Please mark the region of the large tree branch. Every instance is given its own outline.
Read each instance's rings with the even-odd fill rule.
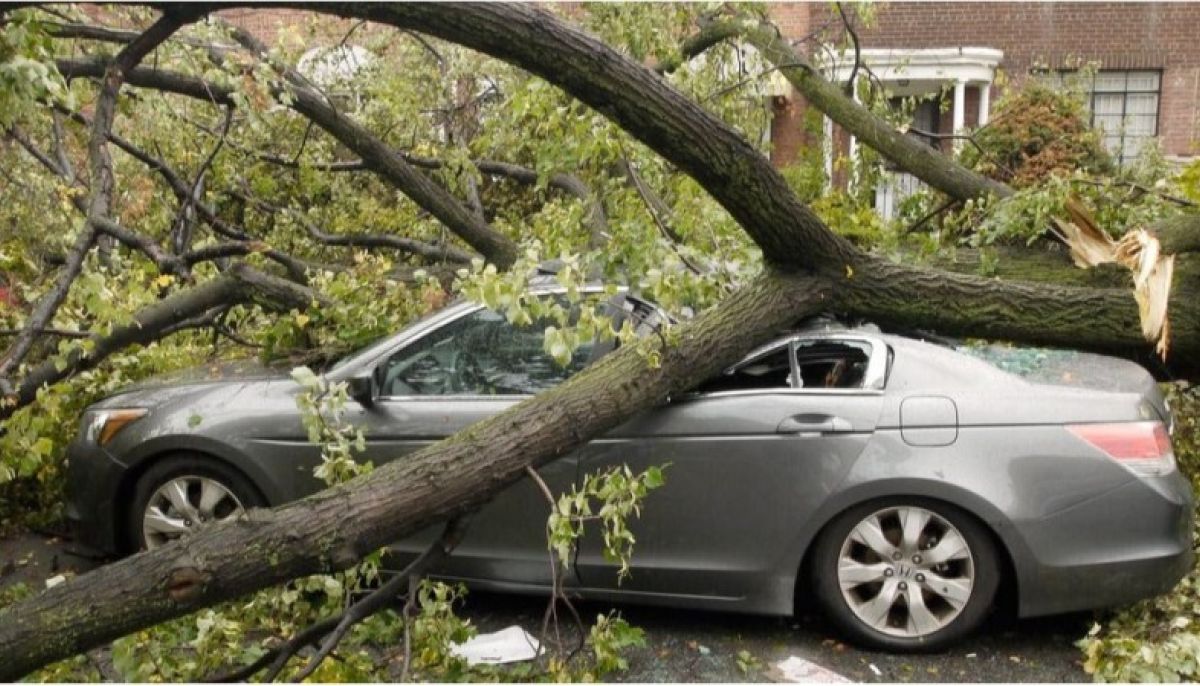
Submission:
[[[93,368],[113,353],[127,346],[152,342],[176,330],[175,325],[219,307],[242,303],[257,303],[274,310],[306,309],[321,298],[310,289],[240,264],[235,264],[220,276],[192,288],[178,292],[135,313],[130,323],[115,328],[108,335],[92,334],[87,339],[91,341],[90,352],[77,347],[63,359],[49,359],[29,371],[5,403],[0,403],[0,419],[5,419],[18,409],[33,402],[42,386],[59,382],[77,373]],[[0,655],[9,656],[0,648]]]
[[[1006,197],[1014,192],[1008,186],[970,170],[933,148],[905,135],[861,104],[846,96],[842,90],[823,76],[817,68],[797,53],[775,27],[766,23],[754,25],[747,20],[728,20],[715,23],[728,31],[740,28],[745,39],[752,45],[815,107],[867,145],[892,162],[931,186],[956,199],[964,200],[989,196]],[[707,30],[723,30],[713,26]]]
[[[539,75],[599,110],[694,178],[725,207],[762,249],[767,261],[816,271],[830,277],[843,289],[868,291],[870,275],[885,274],[907,281],[909,299],[963,298],[957,312],[982,311],[993,317],[991,329],[1018,340],[1046,340],[1044,321],[1054,312],[1065,321],[1084,321],[1094,313],[1087,288],[1069,292],[1049,286],[1013,284],[967,275],[954,276],[955,289],[942,289],[923,269],[895,265],[862,252],[832,232],[796,198],[778,172],[746,140],[720,120],[675,90],[647,67],[620,56],[591,37],[567,27],[540,9],[526,5],[461,5],[452,13],[430,5],[412,4],[366,6],[349,4],[309,6],[300,2],[296,5],[425,32],[498,57]],[[1138,326],[1120,332],[1107,325],[1098,325],[1095,336],[1069,338],[1072,344],[1109,349],[1134,343]],[[1112,292],[1102,300],[1117,320],[1136,322],[1137,306],[1131,293]],[[945,327],[951,323],[947,314],[932,308],[909,308],[910,326]],[[1027,307],[1044,315],[1040,321],[1025,317],[1018,309],[1005,304],[1019,296]],[[1186,333],[1177,328],[1177,342],[1200,341],[1200,328]],[[851,295],[846,302],[863,307],[864,314],[879,314],[869,302]],[[790,48],[773,33],[772,43],[762,43],[764,52],[779,47]],[[849,102],[839,90],[824,80],[832,92],[829,97]],[[963,317],[963,328],[980,318]]]
[[[285,213],[304,228],[313,239],[326,245],[372,248],[389,248],[416,255],[435,261],[446,261],[458,264],[468,264],[474,256],[470,253],[451,245],[430,243],[405,237],[385,234],[339,234],[326,232],[307,218],[303,213],[289,208],[282,208],[242,192],[234,191],[230,194],[263,211],[273,213]]]

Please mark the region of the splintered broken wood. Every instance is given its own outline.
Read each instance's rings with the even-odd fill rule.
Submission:
[[[1069,248],[1075,265],[1086,269],[1107,263],[1117,263],[1131,271],[1133,278],[1133,291],[1138,307],[1143,337],[1156,344],[1156,351],[1165,361],[1170,347],[1170,330],[1168,306],[1174,271],[1174,255],[1163,255],[1158,238],[1144,228],[1133,228],[1119,240],[1114,240],[1098,227],[1088,210],[1076,198],[1068,198],[1066,208],[1071,221],[1055,219],[1056,234]]]

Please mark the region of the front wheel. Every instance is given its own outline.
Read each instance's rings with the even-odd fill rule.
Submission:
[[[926,499],[904,498],[877,501],[852,508],[832,521],[818,540],[813,566],[817,596],[827,615],[851,638],[869,647],[902,652],[938,650],[960,639],[978,627],[989,611],[999,583],[999,559],[989,534],[972,518],[953,506]]]
[[[135,550],[154,549],[190,533],[193,528],[210,521],[222,521],[239,517],[249,508],[265,506],[265,502],[258,492],[240,472],[216,460],[198,455],[176,455],[164,459],[151,466],[137,483],[134,500],[127,524],[127,539]]]

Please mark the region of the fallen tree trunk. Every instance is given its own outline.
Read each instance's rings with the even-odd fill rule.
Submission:
[[[523,477],[526,467],[544,464],[631,417],[708,378],[804,316],[824,309],[830,292],[827,284],[814,278],[769,273],[680,329],[678,344],[662,350],[661,364],[653,366],[639,346],[625,346],[561,385],[404,459],[383,465],[366,476],[271,511],[254,511],[243,521],[223,523],[159,549],[145,552],[60,584],[29,600],[0,610],[0,680],[14,680],[40,666],[83,651],[146,626],[304,575],[347,568],[370,552],[437,522],[479,506],[501,489]],[[642,343],[658,345],[653,336]]]

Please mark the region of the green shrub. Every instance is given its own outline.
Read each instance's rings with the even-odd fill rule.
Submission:
[[[989,124],[974,135],[979,147],[967,145],[963,149],[963,161],[985,174],[1018,188],[1025,188],[1042,182],[1054,175],[1080,170],[1093,174],[1110,174],[1113,170],[1113,162],[1102,144],[1099,132],[1090,128],[1083,102],[1073,94],[1061,92],[1036,81],[1029,81],[1022,88],[1001,99]]]

